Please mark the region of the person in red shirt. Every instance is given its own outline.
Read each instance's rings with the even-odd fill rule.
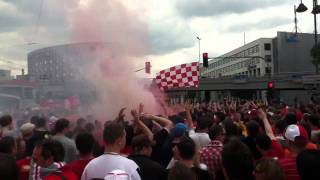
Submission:
[[[76,146],[78,150],[80,155],[79,159],[72,162],[68,164],[61,169],[63,172],[69,170],[73,171],[79,179],[80,179],[84,170],[84,169],[89,162],[94,158],[93,155],[93,149],[95,140],[93,136],[94,135],[92,135],[88,133],[82,133],[77,135],[75,140]]]
[[[265,134],[260,135],[256,137],[257,148],[263,156],[262,158],[273,158],[278,159],[283,157],[284,156],[284,152],[282,148],[280,143],[277,140],[275,136],[266,114],[262,109],[259,109],[258,112],[258,117],[262,120],[265,130]]]
[[[300,177],[297,170],[297,166],[296,159],[297,155],[305,149],[308,142],[308,136],[307,132],[302,126],[292,124],[294,125],[289,125],[286,130],[284,135],[288,142],[288,148],[290,152],[289,156],[286,157],[279,160],[279,163],[286,175],[286,180],[300,180]]]

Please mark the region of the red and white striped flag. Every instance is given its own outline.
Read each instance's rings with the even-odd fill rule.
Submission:
[[[161,89],[181,88],[186,87],[198,87],[199,83],[199,63],[197,62],[187,64],[183,64],[169,68],[170,69],[163,70],[158,73],[157,74],[156,79],[156,83],[159,87]]]

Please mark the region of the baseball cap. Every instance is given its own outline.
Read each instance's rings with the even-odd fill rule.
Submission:
[[[294,125],[289,125],[286,130],[284,135],[286,139],[291,140],[289,141],[295,142],[296,137],[302,137],[306,140],[308,140],[308,136],[307,132],[303,126],[292,124]]]
[[[31,134],[35,127],[35,125],[31,123],[27,123],[23,124],[20,128],[20,131],[22,135],[24,135]]]
[[[174,136],[175,137],[181,137],[187,130],[187,126],[183,123],[177,123],[173,129],[172,128],[172,132]]]

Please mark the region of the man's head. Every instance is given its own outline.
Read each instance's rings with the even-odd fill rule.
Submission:
[[[106,123],[104,128],[103,137],[104,140],[107,145],[111,145],[119,147],[121,149],[125,147],[126,141],[126,134],[124,125],[122,123],[114,122],[116,121],[112,121]]]
[[[272,148],[272,142],[270,138],[265,134],[261,134],[257,135],[257,136],[255,140],[256,140],[256,145],[258,150],[263,154],[265,152],[267,152],[271,150]]]
[[[189,137],[183,136],[185,137],[182,137],[179,143],[175,146],[173,150],[174,152],[174,158],[180,160],[193,160],[194,157],[196,152],[196,145],[194,141]]]
[[[79,127],[83,127],[85,125],[86,121],[84,118],[81,118],[77,119],[77,126]]]
[[[297,123],[297,119],[295,114],[294,113],[290,113],[286,115],[284,120],[286,121],[288,125],[298,124]]]
[[[249,148],[244,144],[240,141],[236,139],[232,139],[234,140],[230,140],[226,145],[225,143],[222,153],[222,161],[224,173],[226,177],[231,180],[237,179],[240,180],[248,180],[253,179],[252,175],[253,169],[253,162],[254,160]]]
[[[10,129],[13,128],[13,124],[12,121],[13,121],[11,116],[9,115],[2,115],[4,116],[0,117],[0,126],[3,127],[9,127]]]
[[[63,134],[67,133],[70,129],[69,130],[70,122],[66,119],[62,118],[55,122],[55,126],[54,129],[55,133],[63,133]]]
[[[308,142],[308,134],[306,130],[305,130],[303,126],[299,125],[289,125],[286,130],[284,136],[287,140],[289,145],[289,148],[292,150],[299,152],[305,149],[306,146]]]
[[[75,139],[76,146],[81,156],[82,155],[90,155],[92,153],[95,141],[95,140],[92,134],[86,133],[80,133],[82,134],[78,134]]]
[[[214,125],[209,129],[209,133],[208,133],[211,140],[217,140],[222,142],[224,141],[225,133],[224,128],[222,126],[218,125]]]
[[[20,128],[20,131],[22,135],[22,136],[24,139],[28,139],[32,136],[34,128],[35,128],[35,125],[31,123],[27,123],[23,124]]]
[[[43,117],[39,118],[38,119],[35,123],[36,128],[46,128],[47,119]]]
[[[299,174],[301,178],[301,180],[318,179],[320,179],[319,166],[320,168],[320,151],[318,150],[306,150],[302,152],[297,156],[297,169]]]
[[[265,158],[267,159],[263,159],[256,162],[255,171],[254,170],[255,179],[258,180],[281,180],[285,179],[284,173],[282,169],[277,161],[273,159],[271,159]]]
[[[35,162],[39,165],[43,167],[47,167],[51,165],[55,162],[62,162],[64,159],[65,152],[63,147],[61,143],[57,141],[48,139],[41,142],[37,142],[39,143],[35,146],[32,156]]]
[[[132,140],[131,145],[135,154],[145,155],[147,156],[151,156],[152,150],[152,142],[146,135],[142,134],[135,136]]]
[[[260,126],[258,122],[252,120],[248,122],[246,126],[247,127],[248,135],[254,137],[256,137],[260,132]]]
[[[197,121],[197,130],[199,131],[203,131],[207,132],[211,121],[209,117],[207,116],[204,116],[200,117]]]

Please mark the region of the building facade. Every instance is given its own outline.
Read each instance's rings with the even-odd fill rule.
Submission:
[[[33,77],[36,81],[45,82],[52,84],[62,84],[66,81],[73,80],[83,80],[82,72],[82,68],[86,66],[88,63],[92,63],[96,58],[95,58],[98,52],[107,49],[108,45],[107,43],[93,42],[91,43],[80,43],[61,45],[44,48],[33,51],[28,54],[28,76]]]
[[[247,44],[213,59],[209,63],[209,68],[201,68],[201,75],[207,77],[214,78],[229,77],[241,75],[248,77],[270,76],[280,74],[287,74],[304,73],[309,74],[314,72],[314,68],[312,64],[312,59],[310,55],[310,50],[314,43],[313,34],[296,34],[285,32],[278,32],[276,37],[272,38],[261,38]]]
[[[109,58],[115,56],[117,45],[108,43],[96,42],[88,42],[86,43],[79,43],[60,45],[44,48],[33,51],[28,54],[28,74],[25,78],[31,79],[38,83],[37,90],[37,102],[41,102],[50,99],[55,99],[59,100],[76,95],[82,99],[89,99],[85,97],[91,96],[95,90],[86,79],[86,68],[93,64],[98,58]]]

